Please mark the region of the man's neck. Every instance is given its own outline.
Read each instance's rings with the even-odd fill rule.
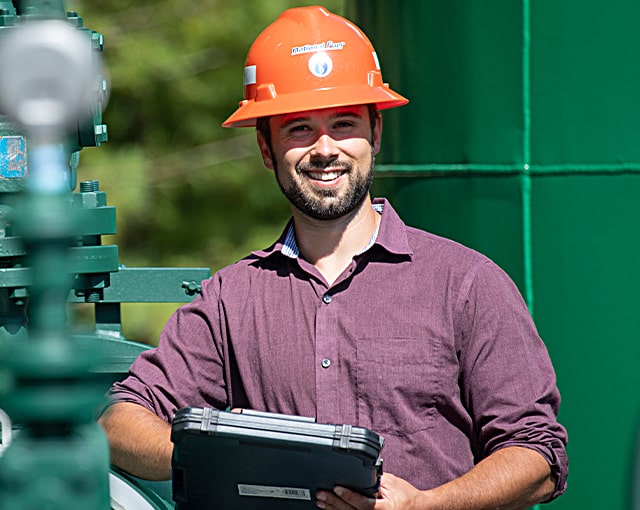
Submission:
[[[373,208],[368,196],[360,207],[349,215],[333,220],[318,220],[302,214],[296,209],[292,209],[297,244],[301,255],[318,269],[330,286],[348,266],[355,255],[361,252],[367,245],[378,227],[380,220],[380,215]]]

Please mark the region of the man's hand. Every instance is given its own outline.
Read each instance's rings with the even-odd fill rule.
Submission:
[[[388,473],[384,473],[381,478],[378,499],[369,498],[342,487],[336,487],[333,492],[317,491],[317,507],[330,510],[416,510],[422,507],[420,501],[424,497],[423,493],[404,480]]]
[[[504,510],[521,510],[549,499],[553,493],[556,480],[552,477],[550,466],[541,454],[531,449],[513,446],[498,450],[483,460],[468,472],[460,477],[431,490],[421,491],[402,479],[388,473],[382,475],[378,499],[368,498],[341,487],[334,488],[333,492],[318,491],[316,505],[320,508],[335,510],[470,510],[490,508],[500,508]]]

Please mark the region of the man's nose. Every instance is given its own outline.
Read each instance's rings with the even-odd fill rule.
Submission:
[[[325,133],[321,134],[312,148],[311,153],[312,157],[332,158],[338,156],[338,149],[335,140]]]

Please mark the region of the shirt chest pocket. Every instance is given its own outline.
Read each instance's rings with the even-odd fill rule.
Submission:
[[[357,383],[358,423],[381,434],[403,436],[431,428],[433,425],[437,399],[442,383],[442,360],[438,359],[438,342],[423,338],[360,338],[357,343]]]

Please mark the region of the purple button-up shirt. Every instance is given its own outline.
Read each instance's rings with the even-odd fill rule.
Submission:
[[[237,407],[314,417],[318,422],[351,424],[367,427],[384,436],[384,470],[402,477],[421,489],[436,487],[465,473],[479,460],[500,448],[516,445],[534,449],[547,459],[558,482],[555,497],[565,489],[567,469],[565,429],[555,421],[560,400],[552,365],[519,292],[507,275],[486,257],[457,243],[405,225],[386,201],[374,201],[384,207],[378,234],[369,248],[356,257],[335,282],[329,286],[316,268],[285,243],[291,224],[276,244],[221,270],[203,284],[202,295],[182,307],[169,319],[156,349],[145,352],[133,363],[129,377],[112,388],[113,399],[140,403],[170,422],[176,409],[187,406]]]

